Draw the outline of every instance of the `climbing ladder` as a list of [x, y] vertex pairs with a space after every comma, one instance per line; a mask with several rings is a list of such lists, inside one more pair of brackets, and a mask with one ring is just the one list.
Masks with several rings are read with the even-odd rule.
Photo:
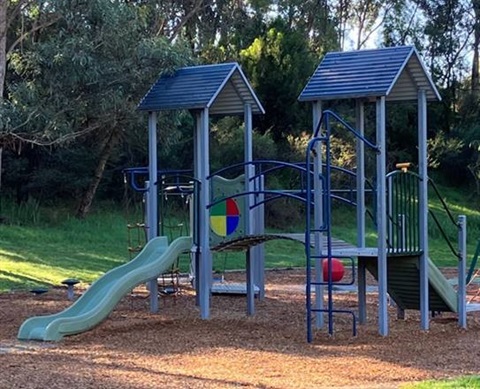
[[[312, 342], [312, 321], [317, 316], [317, 326], [319, 321], [317, 315], [326, 313], [328, 317], [328, 333], [333, 336], [333, 314], [346, 314], [352, 316], [352, 333], [356, 336], [356, 316], [354, 311], [335, 308], [333, 302], [333, 288], [337, 285], [345, 285], [345, 283], [338, 283], [333, 281], [332, 273], [333, 245], [331, 227], [331, 200], [332, 196], [331, 179], [331, 174], [333, 167], [331, 163], [330, 137], [331, 133], [331, 118], [339, 123], [369, 147], [376, 151], [378, 150], [377, 146], [370, 142], [334, 112], [327, 110], [323, 112], [313, 137], [308, 144], [306, 158], [306, 229], [305, 238], [306, 260], [306, 297], [307, 319], [307, 341]], [[322, 271], [317, 270], [313, 281], [312, 279], [312, 264], [317, 269], [323, 269], [322, 262], [327, 260], [327, 280], [323, 279]], [[323, 299], [323, 287], [327, 287], [327, 304], [325, 308], [319, 299]], [[322, 164], [322, 150], [324, 154], [324, 164]], [[356, 269], [352, 258], [352, 270]], [[352, 283], [354, 280], [354, 271], [352, 271]], [[315, 215], [312, 222], [312, 209]], [[314, 302], [312, 298], [313, 293], [316, 297]], [[324, 169], [317, 167], [323, 165]]]

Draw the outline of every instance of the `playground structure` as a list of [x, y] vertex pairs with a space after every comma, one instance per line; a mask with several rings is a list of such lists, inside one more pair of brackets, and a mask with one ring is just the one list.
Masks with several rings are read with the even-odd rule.
[[[413, 46], [327, 54], [300, 95], [299, 100], [313, 103], [313, 136], [307, 148], [305, 164], [292, 164], [275, 161], [254, 161], [252, 153], [252, 114], [264, 114], [263, 108], [238, 64], [232, 63], [181, 68], [173, 75], [160, 78], [141, 101], [139, 110], [148, 112], [149, 152], [148, 181], [143, 189], [147, 200], [146, 221], [149, 243], [141, 253], [120, 272], [122, 278], [110, 283], [110, 272], [94, 284], [71, 308], [58, 315], [60, 322], [49, 332], [56, 320], [37, 318], [28, 319], [20, 330], [19, 339], [58, 340], [61, 336], [87, 330], [104, 318], [122, 295], [139, 283], [149, 279], [151, 312], [158, 312], [158, 286], [157, 277], [178, 254], [190, 249], [195, 265], [195, 286], [201, 319], [209, 319], [212, 284], [212, 250], [242, 250], [246, 257], [246, 280], [247, 314], [254, 315], [255, 287], [259, 289], [259, 298], [264, 298], [264, 259], [262, 243], [285, 236], [264, 234], [263, 204], [283, 195], [306, 203], [306, 229], [304, 237], [306, 254], [307, 341], [313, 340], [313, 327], [322, 328], [325, 315], [328, 319], [328, 333], [333, 334], [333, 315], [340, 312], [351, 315], [355, 334], [357, 315], [352, 311], [336, 310], [333, 304], [333, 258], [343, 258], [358, 264], [358, 319], [361, 324], [366, 322], [366, 270], [370, 271], [378, 280], [378, 332], [385, 337], [388, 333], [388, 294], [394, 299], [401, 311], [405, 309], [419, 309], [421, 313], [421, 329], [429, 329], [429, 311], [458, 311], [459, 325], [466, 328], [465, 278], [466, 268], [466, 224], [465, 216], [454, 222], [459, 230], [459, 279], [458, 294], [428, 258], [428, 186], [426, 138], [427, 124], [426, 103], [441, 99]], [[188, 109], [195, 118], [193, 177], [188, 179], [193, 196], [190, 238], [181, 238], [167, 247], [164, 239], [157, 253], [158, 219], [159, 170], [157, 164], [157, 112], [172, 109]], [[357, 163], [353, 204], [357, 206], [357, 246], [337, 246], [331, 231], [331, 202], [332, 198], [331, 175], [335, 168], [331, 165], [330, 142], [333, 120], [355, 136], [356, 141]], [[386, 175], [386, 101], [418, 101], [418, 174], [403, 170]], [[211, 175], [209, 163], [209, 115], [243, 115], [245, 124], [244, 147], [244, 163], [238, 165], [243, 171], [242, 175], [232, 180], [221, 179], [224, 170]], [[376, 155], [375, 205], [374, 220], [378, 237], [376, 247], [366, 247], [366, 207], [365, 148]], [[304, 184], [298, 192], [291, 193], [269, 190], [264, 187], [265, 174], [280, 168], [290, 168], [298, 172]], [[354, 128], [333, 112], [322, 108], [323, 101], [354, 98], [356, 105], [356, 122]], [[376, 108], [376, 140], [368, 140], [365, 136], [364, 105], [374, 101]], [[113, 297], [100, 306], [95, 299], [111, 288]], [[81, 315], [86, 314], [91, 319], [79, 325]], [[323, 276], [324, 261], [327, 268], [327, 280]], [[143, 275], [133, 277], [137, 267]]]

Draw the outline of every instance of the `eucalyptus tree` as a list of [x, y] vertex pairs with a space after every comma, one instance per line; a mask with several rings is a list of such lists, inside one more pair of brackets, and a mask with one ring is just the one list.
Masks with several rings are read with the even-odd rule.
[[472, 62], [471, 85], [471, 90], [478, 96], [480, 93], [480, 0], [471, 0], [474, 20], [473, 25], [473, 43], [472, 47], [473, 53]]
[[163, 37], [151, 37], [150, 27], [140, 8], [122, 1], [94, 0], [87, 2], [58, 1], [51, 3], [52, 9], [62, 17], [48, 29], [43, 30], [36, 40], [11, 53], [9, 59], [12, 82], [8, 89], [8, 103], [4, 108], [3, 117], [9, 117], [4, 126], [4, 134], [14, 139], [19, 144], [77, 146], [83, 144], [90, 148], [89, 160], [96, 159], [89, 184], [79, 189], [80, 197], [77, 214], [80, 218], [87, 214], [108, 160], [121, 142], [140, 127], [145, 128], [141, 115], [134, 111], [139, 100], [160, 72], [167, 72], [190, 61], [190, 51], [179, 41], [172, 43]]
[[[5, 83], [7, 73], [8, 57], [18, 46], [23, 45], [24, 41], [28, 39], [35, 39], [35, 34], [47, 27], [55, 23], [58, 19], [58, 15], [45, 11], [45, 2], [29, 0], [0, 0], [0, 114], [4, 105]], [[7, 119], [4, 114], [0, 116], [0, 195], [2, 191], [3, 156], [5, 146], [11, 144], [12, 139], [5, 133], [4, 129]]]
[[288, 27], [298, 33], [303, 34], [304, 38], [309, 44], [311, 48], [317, 55], [321, 55], [328, 51], [339, 49], [339, 39], [337, 38], [338, 28], [336, 10], [329, 0], [309, 0], [305, 1], [299, 0], [279, 0], [277, 8], [278, 14], [286, 23]]

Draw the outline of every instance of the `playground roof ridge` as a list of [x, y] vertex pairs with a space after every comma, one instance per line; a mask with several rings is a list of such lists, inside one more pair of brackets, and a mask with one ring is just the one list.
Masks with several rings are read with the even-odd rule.
[[209, 108], [211, 114], [227, 115], [234, 114], [242, 114], [246, 104], [251, 104], [253, 114], [264, 113], [264, 110], [238, 63], [232, 62], [217, 64], [186, 67], [180, 68], [170, 75], [164, 75], [160, 77], [143, 98], [138, 106], [138, 110], [147, 111], [155, 111], [181, 109], [187, 109], [191, 110]]
[[416, 100], [418, 96], [418, 91], [424, 89], [426, 93], [427, 100], [434, 101], [440, 101], [441, 97], [427, 72], [417, 51], [413, 46], [399, 46], [376, 49], [361, 50], [346, 52], [328, 52], [315, 71], [299, 97], [299, 101], [311, 101], [356, 98], [365, 98], [371, 100], [377, 97], [385, 96], [388, 101], [395, 101]]

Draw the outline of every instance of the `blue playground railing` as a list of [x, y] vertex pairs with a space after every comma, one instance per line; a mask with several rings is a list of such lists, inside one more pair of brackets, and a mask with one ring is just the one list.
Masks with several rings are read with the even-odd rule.
[[[299, 185], [293, 189], [272, 189], [239, 194], [235, 197], [240, 197], [249, 194], [259, 195], [261, 194], [265, 196], [264, 200], [254, 203], [251, 208], [257, 207], [264, 204], [280, 198], [288, 197], [305, 202], [306, 196], [306, 179], [308, 170], [305, 162], [298, 162], [294, 163], [274, 160], [253, 160], [253, 161], [238, 163], [221, 169], [210, 175], [208, 179], [214, 176], [222, 176], [227, 175], [231, 172], [239, 173], [247, 165], [255, 166], [255, 174], [249, 180], [254, 181], [263, 176], [265, 178], [283, 170], [289, 170], [294, 174], [299, 174]], [[347, 180], [350, 186], [343, 188], [331, 189], [330, 196], [335, 200], [351, 206], [356, 206], [356, 188], [354, 184], [356, 181], [356, 172], [341, 167], [332, 165], [329, 169], [343, 175]], [[366, 191], [375, 195], [373, 186], [369, 180], [364, 180], [367, 188]], [[365, 210], [375, 223], [374, 210]], [[222, 198], [211, 204], [212, 206], [226, 199]], [[313, 170], [308, 173], [313, 176]], [[326, 163], [323, 163], [324, 168]]]

